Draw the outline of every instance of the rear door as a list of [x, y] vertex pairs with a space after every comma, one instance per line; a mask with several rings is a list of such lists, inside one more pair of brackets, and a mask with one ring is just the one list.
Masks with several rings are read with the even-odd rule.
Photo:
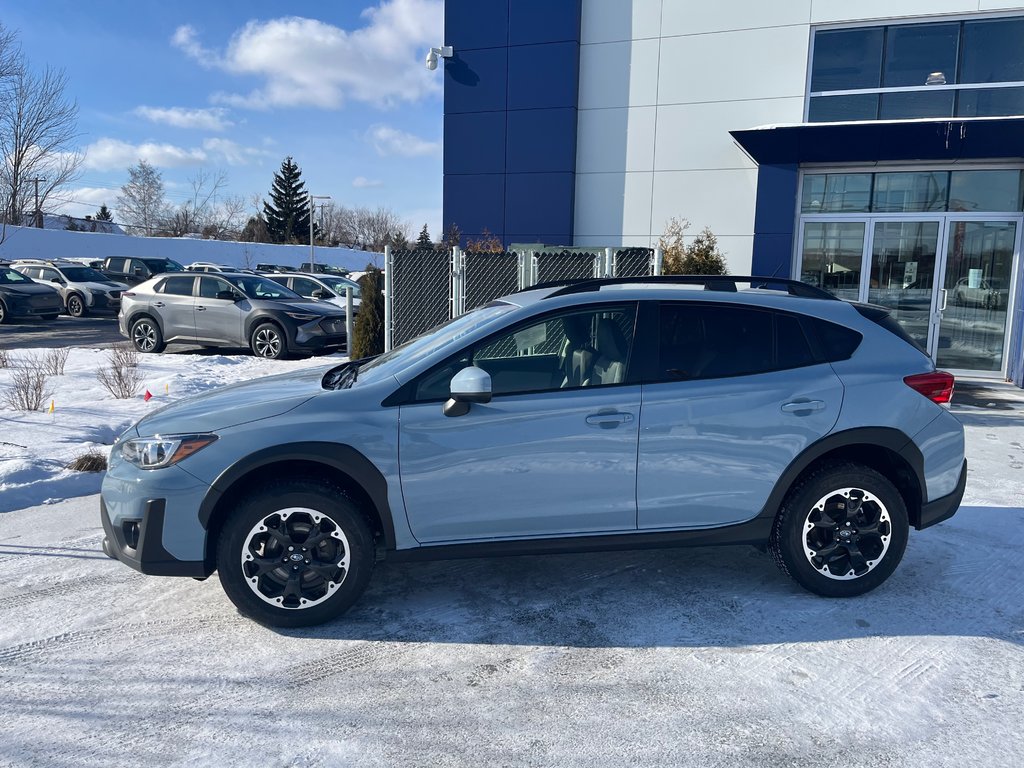
[[194, 304], [193, 287], [197, 276], [191, 274], [172, 276], [163, 279], [157, 284], [155, 293], [150, 304], [161, 322], [165, 341], [195, 342]]
[[638, 529], [645, 530], [711, 527], [749, 520], [760, 512], [780, 476], [799, 453], [832, 430], [838, 418], [843, 398], [843, 386], [828, 363], [816, 361], [798, 315], [724, 303], [668, 302], [657, 307], [658, 349], [650, 383], [644, 383], [638, 458]]

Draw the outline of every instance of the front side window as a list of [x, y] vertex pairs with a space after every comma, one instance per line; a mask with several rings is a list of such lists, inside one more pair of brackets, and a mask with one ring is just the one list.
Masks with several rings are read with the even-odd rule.
[[0, 284], [23, 284], [32, 282], [32, 280], [14, 269], [6, 266], [0, 267]]
[[[199, 297], [217, 299], [219, 292], [232, 290], [231, 286], [227, 282], [214, 277], [204, 276], [200, 278], [199, 289]], [[168, 278], [171, 280], [176, 280], [181, 278]]]
[[298, 294], [274, 281], [260, 276], [239, 275], [226, 278], [249, 298], [269, 300], [280, 300], [301, 298]]
[[557, 314], [497, 336], [470, 349], [424, 376], [417, 388], [417, 400], [448, 398], [450, 379], [467, 364], [476, 366], [490, 373], [493, 394], [498, 395], [605, 386], [625, 383], [633, 340], [636, 312], [634, 304]]
[[304, 297], [312, 297], [315, 291], [322, 290], [322, 287], [312, 280], [304, 278], [292, 278], [292, 290]]

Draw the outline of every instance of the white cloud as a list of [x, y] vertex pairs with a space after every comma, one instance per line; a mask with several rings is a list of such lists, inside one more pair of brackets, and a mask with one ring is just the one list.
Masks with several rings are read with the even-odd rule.
[[222, 138], [209, 138], [203, 141], [203, 149], [212, 154], [218, 155], [227, 163], [234, 166], [245, 165], [271, 155], [267, 150], [243, 146], [233, 141]]
[[134, 113], [152, 122], [180, 128], [197, 129], [212, 131], [220, 131], [232, 126], [232, 122], [227, 119], [227, 110], [222, 108], [191, 109], [182, 107], [161, 108], [157, 107], [140, 106], [135, 109]]
[[181, 167], [201, 164], [207, 160], [207, 153], [199, 148], [186, 148], [164, 143], [156, 143], [148, 142], [135, 145], [121, 140], [110, 138], [102, 138], [85, 148], [85, 159], [83, 165], [86, 169], [103, 170], [125, 169], [143, 159], [156, 167]]
[[82, 217], [86, 215], [94, 215], [102, 204], [106, 204], [109, 208], [113, 209], [119, 191], [109, 188], [93, 187], [81, 187], [72, 189], [61, 189], [48, 199], [48, 204], [53, 212], [71, 216]]
[[383, 181], [370, 179], [363, 176], [357, 176], [352, 181], [352, 186], [358, 189], [378, 187], [383, 186]]
[[362, 101], [385, 109], [441, 93], [441, 73], [427, 71], [420, 62], [427, 48], [442, 42], [442, 0], [381, 0], [380, 5], [363, 10], [364, 27], [349, 31], [318, 20], [296, 17], [284, 17], [267, 21], [251, 21], [234, 34], [223, 52], [207, 48], [199, 42], [195, 28], [186, 24], [177, 29], [170, 42], [204, 67], [221, 69], [236, 75], [261, 78], [264, 85], [246, 94], [220, 93], [212, 97], [219, 103], [255, 109], [307, 106], [329, 109], [339, 109], [346, 100]]
[[367, 139], [372, 143], [380, 156], [396, 155], [407, 157], [414, 157], [431, 155], [439, 153], [441, 149], [441, 143], [428, 141], [410, 133], [385, 125], [379, 124], [370, 128], [367, 134]]

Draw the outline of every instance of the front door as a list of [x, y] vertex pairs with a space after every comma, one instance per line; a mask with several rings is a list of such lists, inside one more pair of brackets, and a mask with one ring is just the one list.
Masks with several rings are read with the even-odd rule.
[[[631, 382], [628, 364], [636, 313], [634, 304], [557, 313], [478, 344], [424, 375], [417, 384], [414, 402], [401, 406], [399, 447], [401, 482], [409, 524], [418, 541], [428, 543], [625, 532], [636, 530], [636, 469], [641, 387]], [[441, 412], [452, 375], [470, 363], [490, 373], [493, 396], [488, 404], [473, 404], [468, 413], [450, 418]]]
[[207, 342], [230, 346], [245, 346], [248, 342], [243, 336], [244, 311], [235, 300], [216, 298], [219, 291], [235, 290], [227, 281], [211, 276], [200, 276], [199, 293], [195, 300], [195, 311], [194, 318], [196, 338], [201, 343]]

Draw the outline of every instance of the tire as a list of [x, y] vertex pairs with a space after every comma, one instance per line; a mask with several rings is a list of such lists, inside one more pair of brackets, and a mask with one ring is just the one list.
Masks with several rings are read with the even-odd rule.
[[262, 358], [275, 360], [284, 358], [287, 353], [286, 338], [280, 327], [273, 323], [265, 322], [257, 326], [253, 331], [250, 337], [250, 347], [254, 355]]
[[[250, 493], [225, 520], [217, 544], [217, 568], [222, 587], [239, 612], [263, 625], [275, 627], [302, 627], [324, 623], [339, 616], [358, 600], [368, 584], [376, 560], [373, 539], [367, 520], [342, 488], [325, 481], [298, 478], [270, 483]], [[315, 535], [321, 540], [306, 552], [302, 547]]]
[[89, 313], [83, 297], [79, 294], [73, 293], [68, 296], [66, 303], [66, 308], [69, 315], [76, 318], [83, 317]]
[[136, 350], [142, 353], [161, 353], [166, 345], [162, 338], [162, 333], [156, 321], [146, 315], [132, 322], [131, 331], [131, 341]]
[[4, 324], [10, 321], [10, 316], [6, 307], [6, 306], [2, 300], [0, 300], [0, 324]]
[[[826, 465], [803, 479], [789, 492], [774, 522], [768, 547], [778, 567], [808, 591], [827, 597], [850, 597], [866, 593], [882, 584], [895, 570], [904, 554], [909, 532], [908, 516], [903, 498], [890, 481], [874, 469], [856, 464]], [[851, 499], [861, 501], [855, 507], [849, 503]]]

